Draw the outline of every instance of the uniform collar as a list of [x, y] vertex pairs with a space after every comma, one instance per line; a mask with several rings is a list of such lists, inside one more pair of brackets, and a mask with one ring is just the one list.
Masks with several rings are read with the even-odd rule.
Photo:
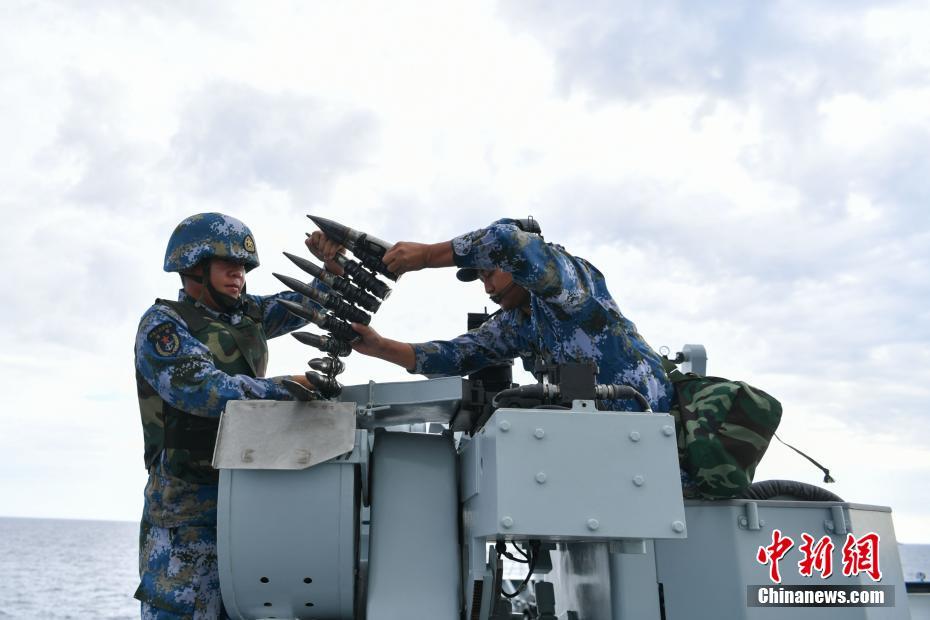
[[204, 312], [208, 317], [234, 325], [238, 324], [242, 320], [243, 314], [241, 311], [230, 313], [224, 313], [213, 309], [200, 302], [187, 293], [184, 289], [180, 289], [178, 299], [181, 302], [187, 303], [192, 305]]

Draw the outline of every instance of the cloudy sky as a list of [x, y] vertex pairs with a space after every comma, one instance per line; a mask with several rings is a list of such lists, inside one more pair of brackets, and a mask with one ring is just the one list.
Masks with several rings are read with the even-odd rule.
[[[133, 2], [101, 0], [77, 3], [13, 2], [0, 3], [0, 201], [5, 292], [0, 350], [0, 515], [135, 520], [139, 514], [145, 477], [131, 351], [138, 318], [155, 297], [176, 295], [177, 277], [161, 272], [165, 243], [177, 222], [191, 213], [217, 210], [235, 215], [253, 227], [263, 264], [248, 280], [254, 293], [280, 289], [272, 270], [297, 275], [280, 251], [301, 251], [307, 212], [335, 218], [387, 240], [441, 241], [504, 216], [538, 218], [546, 235], [601, 268], [618, 303], [654, 347], [704, 343], [712, 373], [749, 381], [778, 396], [786, 408], [780, 435], [830, 467], [838, 481], [831, 489], [850, 501], [892, 506], [899, 540], [930, 543], [930, 442], [925, 434], [930, 373], [930, 12], [925, 2], [870, 1], [670, 2], [589, 0], [574, 2]], [[372, 324], [386, 335], [414, 342], [459, 334], [467, 313], [489, 305], [479, 285], [460, 285], [449, 269], [405, 275]], [[777, 443], [761, 466], [758, 478], [792, 478], [819, 484], [820, 472]], [[270, 374], [301, 373], [312, 351], [288, 337], [272, 342]], [[402, 370], [353, 355], [344, 383], [410, 379]]]

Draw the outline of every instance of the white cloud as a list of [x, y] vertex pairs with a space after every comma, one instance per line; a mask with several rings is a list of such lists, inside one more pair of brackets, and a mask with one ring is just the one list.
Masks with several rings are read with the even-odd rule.
[[295, 204], [313, 205], [327, 199], [331, 182], [340, 175], [365, 166], [374, 123], [370, 114], [354, 110], [334, 109], [311, 98], [286, 94], [270, 95], [246, 85], [214, 82], [206, 85], [183, 110], [170, 155], [174, 176], [191, 180], [193, 188], [211, 198], [226, 198], [255, 185], [291, 192]]

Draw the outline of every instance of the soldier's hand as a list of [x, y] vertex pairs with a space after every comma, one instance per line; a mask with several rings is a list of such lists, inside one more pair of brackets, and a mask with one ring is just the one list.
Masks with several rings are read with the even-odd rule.
[[376, 356], [383, 351], [384, 347], [385, 339], [372, 328], [362, 324], [356, 323], [352, 323], [352, 327], [359, 336], [359, 338], [351, 343], [353, 349], [364, 355], [372, 356]]
[[334, 241], [328, 239], [322, 231], [317, 230], [310, 234], [305, 241], [306, 246], [315, 257], [323, 262], [326, 270], [341, 277], [345, 271], [333, 260], [336, 254], [341, 254], [345, 252], [345, 248]]
[[413, 370], [416, 365], [415, 353], [412, 345], [383, 337], [370, 327], [357, 323], [352, 323], [352, 328], [360, 337], [351, 343], [352, 348], [362, 354], [379, 358], [399, 365], [408, 370]]
[[283, 385], [295, 400], [304, 402], [316, 400], [320, 400], [321, 396], [317, 389], [311, 384], [304, 375], [295, 375], [284, 378]]
[[429, 264], [430, 252], [430, 245], [413, 242], [398, 242], [389, 250], [384, 255], [382, 260], [391, 272], [399, 275], [411, 271], [421, 270]]
[[310, 390], [316, 391], [316, 389], [308, 380], [305, 375], [296, 375], [289, 377], [293, 382], [298, 383], [302, 386]]

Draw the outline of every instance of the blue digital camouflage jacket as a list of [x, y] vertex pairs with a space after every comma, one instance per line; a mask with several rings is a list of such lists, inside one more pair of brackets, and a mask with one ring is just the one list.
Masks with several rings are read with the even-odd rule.
[[[267, 399], [288, 400], [291, 396], [279, 381], [288, 377], [254, 378], [243, 375], [230, 376], [215, 368], [209, 349], [189, 332], [181, 317], [166, 305], [155, 304], [146, 311], [140, 322], [135, 344], [136, 366], [146, 381], [155, 388], [163, 399], [174, 407], [191, 414], [208, 417], [219, 417], [229, 400], [253, 399]], [[321, 309], [296, 292], [287, 291], [274, 295], [262, 296], [248, 295], [262, 310], [262, 324], [267, 338], [272, 338], [288, 333], [305, 325], [307, 321], [289, 313], [277, 300], [283, 299], [304, 305], [313, 304], [314, 308]], [[166, 323], [173, 324], [180, 340], [179, 352], [169, 357], [159, 354], [155, 348], [155, 340], [148, 337], [150, 330]], [[201, 367], [194, 381], [182, 384], [175, 380], [173, 369], [183, 365]], [[244, 318], [240, 312], [226, 315], [201, 306], [206, 313], [232, 325], [238, 324]], [[178, 301], [197, 303], [181, 289]]]
[[[512, 274], [514, 281], [530, 292], [530, 315], [518, 308], [500, 312], [476, 329], [450, 340], [413, 344], [416, 364], [412, 372], [430, 375], [462, 375], [520, 356], [526, 369], [532, 371], [535, 359], [540, 356], [553, 363], [593, 361], [599, 367], [598, 383], [630, 385], [645, 395], [655, 411], [669, 412], [672, 390], [657, 353], [650, 348], [631, 321], [624, 317], [609, 292], [602, 273], [585, 260], [571, 255], [558, 245], [547, 243], [538, 235], [523, 232], [509, 220], [500, 220], [488, 227], [452, 239], [453, 261], [457, 266], [481, 269], [500, 269]], [[639, 410], [638, 405], [631, 399], [608, 402], [613, 410]]]
[[[180, 410], [198, 416], [218, 418], [230, 400], [258, 399], [269, 400], [292, 400], [290, 394], [279, 382], [286, 377], [255, 378], [244, 375], [230, 375], [216, 368], [211, 351], [189, 331], [185, 323], [175, 311], [162, 304], [155, 304], [145, 312], [140, 322], [135, 343], [135, 357], [136, 369], [167, 403]], [[152, 468], [146, 488], [143, 519], [160, 527], [216, 524], [216, 486], [192, 484], [166, 474], [163, 462], [157, 461]], [[289, 291], [267, 296], [248, 295], [262, 309], [262, 326], [268, 339], [288, 333], [305, 325], [306, 321], [288, 312], [278, 301], [282, 299], [319, 309], [318, 305], [295, 292]], [[174, 354], [167, 356], [157, 350], [158, 339], [148, 337], [155, 328], [163, 329], [166, 323], [172, 325], [179, 342], [173, 345]], [[206, 313], [234, 326], [244, 319], [242, 313], [223, 314], [201, 306]], [[178, 301], [197, 303], [181, 289]], [[315, 280], [314, 286], [326, 287]]]

